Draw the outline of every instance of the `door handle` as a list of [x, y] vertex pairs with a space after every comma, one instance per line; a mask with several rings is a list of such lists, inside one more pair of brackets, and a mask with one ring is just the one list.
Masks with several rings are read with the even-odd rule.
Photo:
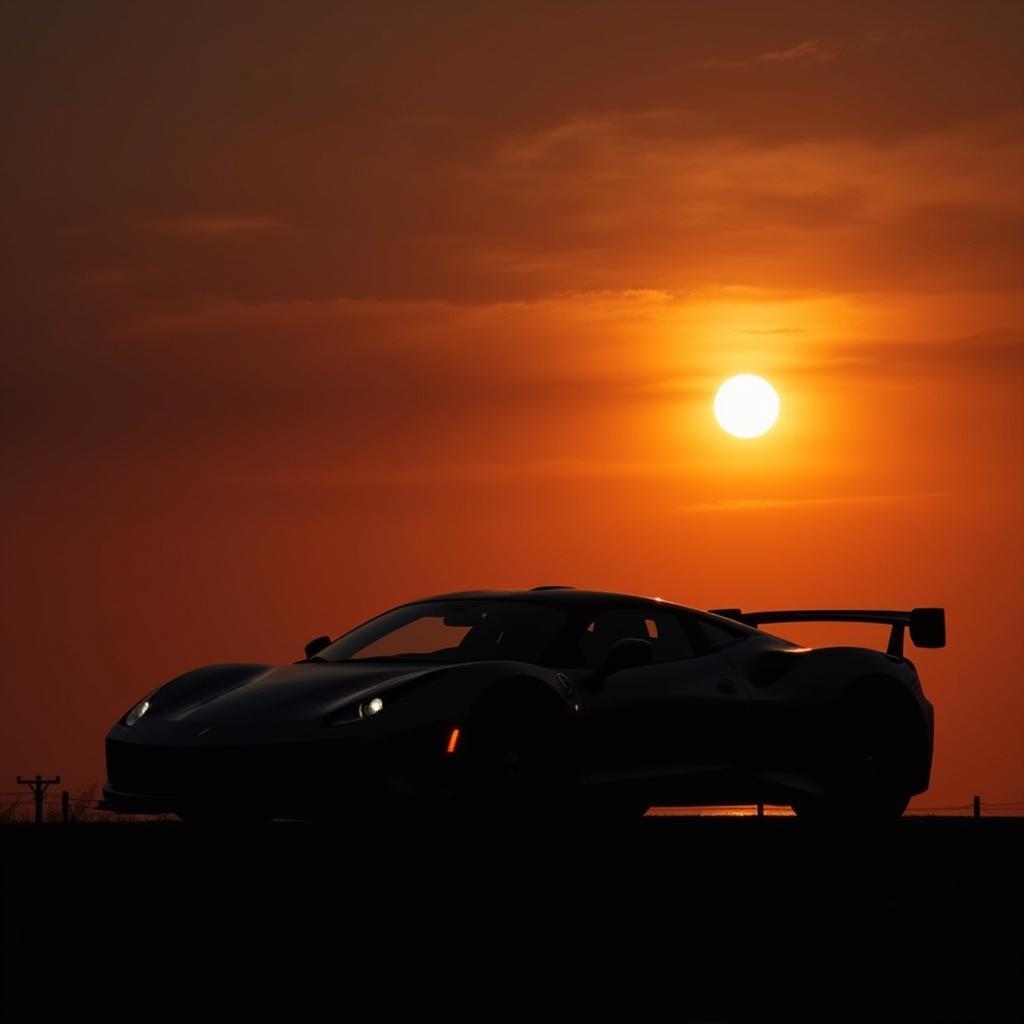
[[738, 688], [735, 682], [730, 679], [722, 679], [717, 684], [717, 689], [721, 694], [734, 695], [738, 693]]

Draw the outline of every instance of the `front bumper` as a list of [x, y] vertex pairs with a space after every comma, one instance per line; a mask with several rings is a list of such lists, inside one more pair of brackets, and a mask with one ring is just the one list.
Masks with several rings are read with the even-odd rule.
[[406, 735], [365, 741], [347, 737], [231, 745], [147, 743], [112, 735], [106, 739], [107, 778], [101, 808], [127, 814], [179, 813], [210, 807], [257, 808], [271, 815], [303, 816], [384, 799], [417, 800], [449, 782], [456, 758], [446, 756], [446, 727], [439, 726]]
[[102, 788], [102, 798], [96, 807], [100, 810], [114, 812], [121, 814], [137, 814], [152, 815], [174, 813], [214, 806], [214, 800], [209, 797], [198, 797], [193, 795], [183, 794], [160, 796], [140, 794], [115, 790], [108, 781]]

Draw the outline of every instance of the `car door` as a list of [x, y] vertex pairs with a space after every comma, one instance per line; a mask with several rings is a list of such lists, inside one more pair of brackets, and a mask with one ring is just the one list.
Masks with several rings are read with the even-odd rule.
[[655, 663], [610, 674], [597, 688], [584, 686], [581, 719], [587, 741], [590, 781], [680, 778], [727, 772], [735, 761], [746, 720], [744, 709], [749, 702], [749, 692], [720, 654], [704, 646], [680, 613], [643, 606], [628, 606], [606, 609], [586, 628], [592, 639], [581, 644], [592, 668], [597, 668], [612, 643], [625, 637], [638, 637], [652, 642]]

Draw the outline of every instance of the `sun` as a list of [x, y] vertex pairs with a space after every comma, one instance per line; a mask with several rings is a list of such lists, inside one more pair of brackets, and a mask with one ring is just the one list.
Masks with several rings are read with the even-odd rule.
[[779, 414], [780, 404], [778, 394], [770, 383], [761, 377], [750, 374], [740, 374], [727, 380], [719, 387], [714, 400], [714, 411], [717, 421], [725, 431], [738, 438], [753, 438], [764, 434], [774, 425]]

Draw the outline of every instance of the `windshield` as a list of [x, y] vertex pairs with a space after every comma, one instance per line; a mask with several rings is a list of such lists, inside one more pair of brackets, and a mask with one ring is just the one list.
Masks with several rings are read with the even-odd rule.
[[500, 660], [545, 664], [550, 651], [565, 627], [567, 616], [563, 610], [550, 606], [511, 600], [456, 599], [407, 605], [385, 613], [337, 639], [313, 659], [334, 662], [356, 660], [401, 660], [442, 663]]

